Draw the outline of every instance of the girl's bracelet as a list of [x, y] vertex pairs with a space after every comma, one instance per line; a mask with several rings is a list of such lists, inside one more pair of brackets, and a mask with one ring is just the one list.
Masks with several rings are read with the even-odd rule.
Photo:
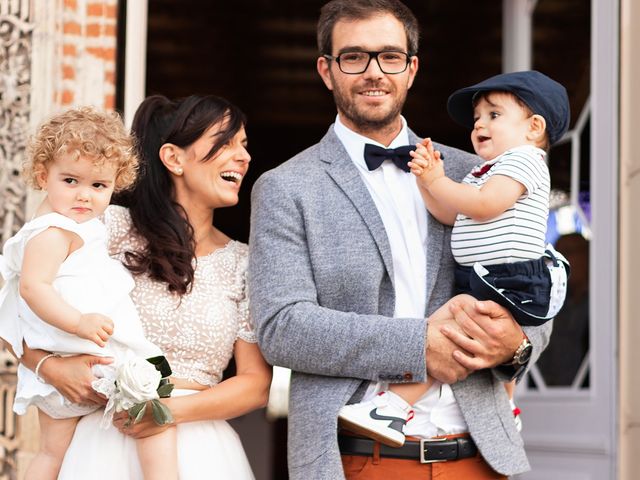
[[41, 358], [37, 363], [34, 372], [38, 381], [42, 383], [47, 383], [40, 377], [39, 373], [40, 369], [44, 362], [50, 358], [55, 357], [61, 357], [61, 355], [57, 353], [49, 353]]

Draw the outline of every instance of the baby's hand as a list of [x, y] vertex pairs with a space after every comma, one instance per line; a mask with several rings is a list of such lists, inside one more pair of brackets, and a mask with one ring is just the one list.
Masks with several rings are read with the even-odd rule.
[[111, 319], [99, 313], [89, 313], [80, 315], [80, 319], [76, 333], [80, 337], [89, 340], [104, 348], [108, 339], [113, 333], [114, 325]]
[[441, 177], [445, 176], [443, 163], [440, 152], [434, 149], [433, 144], [430, 138], [426, 138], [422, 143], [417, 144], [416, 150], [409, 153], [412, 157], [412, 161], [408, 163], [412, 173], [417, 177], [418, 183], [421, 187], [428, 189], [433, 182]]

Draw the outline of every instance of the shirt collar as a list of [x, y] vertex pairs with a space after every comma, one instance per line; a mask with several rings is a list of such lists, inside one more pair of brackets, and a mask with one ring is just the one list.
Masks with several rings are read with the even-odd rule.
[[386, 148], [395, 148], [409, 144], [409, 139], [407, 123], [405, 119], [401, 116], [402, 127], [399, 133], [392, 141], [388, 147], [378, 142], [357, 133], [347, 127], [342, 123], [338, 113], [334, 125], [334, 132], [343, 144], [349, 156], [356, 165], [362, 169], [369, 171], [364, 160], [364, 147], [366, 143], [374, 144]]

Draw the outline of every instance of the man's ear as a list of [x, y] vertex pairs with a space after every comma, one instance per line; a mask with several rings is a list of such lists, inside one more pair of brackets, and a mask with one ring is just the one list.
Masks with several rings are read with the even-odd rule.
[[544, 137], [546, 130], [546, 120], [540, 114], [535, 114], [531, 117], [529, 126], [528, 139], [537, 142], [541, 141]]
[[169, 172], [180, 177], [183, 173], [183, 149], [171, 143], [165, 143], [160, 147], [159, 156], [160, 159]]
[[317, 70], [322, 79], [326, 86], [329, 90], [333, 90], [332, 80], [330, 71], [331, 65], [330, 60], [322, 56], [317, 59]]
[[414, 56], [410, 58], [410, 62], [408, 67], [409, 71], [408, 88], [410, 89], [413, 84], [416, 75], [418, 70], [419, 65], [418, 56]]

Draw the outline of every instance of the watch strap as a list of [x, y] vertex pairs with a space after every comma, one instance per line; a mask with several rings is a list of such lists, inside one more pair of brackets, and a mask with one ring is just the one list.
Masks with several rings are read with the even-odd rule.
[[525, 336], [520, 344], [514, 353], [511, 361], [511, 365], [516, 365], [514, 366], [522, 365], [527, 362], [522, 362], [521, 357], [523, 353], [526, 349], [531, 347], [531, 343], [527, 337]]

